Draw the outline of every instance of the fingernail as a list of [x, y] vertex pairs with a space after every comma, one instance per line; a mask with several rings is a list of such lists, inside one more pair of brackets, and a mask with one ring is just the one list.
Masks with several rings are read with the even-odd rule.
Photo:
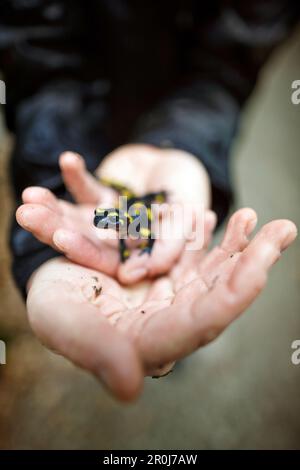
[[246, 226], [246, 230], [245, 231], [247, 236], [251, 234], [255, 228], [257, 223], [257, 217], [253, 217], [255, 218], [250, 219], [247, 224]]
[[283, 242], [281, 247], [281, 251], [283, 251], [293, 242], [297, 235], [297, 231], [293, 230], [288, 234]]

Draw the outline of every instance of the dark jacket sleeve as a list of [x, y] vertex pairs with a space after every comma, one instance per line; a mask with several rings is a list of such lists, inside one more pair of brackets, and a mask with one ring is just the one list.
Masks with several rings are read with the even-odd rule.
[[[7, 126], [15, 135], [15, 144], [11, 162], [11, 175], [17, 204], [21, 204], [21, 193], [26, 186], [36, 185], [49, 188], [59, 197], [69, 198], [62, 182], [58, 166], [58, 157], [62, 151], [71, 150], [84, 154], [88, 168], [93, 171], [98, 165], [99, 159], [107, 152], [106, 143], [102, 130], [106, 108], [107, 83], [101, 74], [101, 60], [99, 60], [99, 74], [89, 72], [92, 67], [89, 58], [89, 37], [85, 38], [86, 31], [90, 29], [86, 16], [83, 2], [54, 2], [44, 1], [26, 2], [16, 0], [4, 2], [1, 6], [0, 27], [0, 51], [1, 67], [6, 85], [6, 103], [4, 107]], [[13, 218], [10, 241], [13, 257], [13, 272], [16, 283], [25, 296], [26, 282], [34, 270], [47, 260], [58, 255], [54, 250], [38, 241], [28, 232], [22, 229]]]
[[[229, 157], [233, 139], [237, 130], [242, 107], [255, 85], [258, 72], [275, 46], [282, 42], [299, 17], [297, 1], [282, 1], [218, 2], [217, 8], [207, 2], [198, 2], [198, 6], [193, 9], [193, 16], [183, 12], [178, 27], [178, 42], [183, 45], [181, 63], [183, 64], [182, 83], [177, 90], [173, 91], [155, 107], [141, 118], [135, 131], [134, 140], [159, 146], [165, 146], [186, 150], [200, 159], [207, 168], [212, 184], [212, 199], [213, 209], [217, 212], [219, 223], [225, 218], [232, 200], [232, 191], [229, 167]], [[201, 19], [205, 9], [211, 9], [205, 15], [205, 22]]]
[[[75, 0], [71, 2], [43, 0], [28, 2], [21, 0], [5, 0], [1, 5], [0, 28], [0, 60], [6, 86], [6, 103], [4, 107], [7, 125], [15, 134], [16, 140], [11, 162], [11, 172], [17, 203], [20, 203], [22, 190], [29, 185], [37, 185], [49, 188], [59, 197], [68, 198], [59, 173], [58, 157], [61, 152], [68, 149], [84, 154], [89, 169], [93, 171], [110, 148], [105, 135], [109, 98], [109, 85], [103, 71], [109, 62], [121, 59], [120, 48], [114, 49], [107, 59], [107, 42], [102, 40], [101, 31], [113, 24], [112, 42], [131, 18], [131, 8], [135, 3], [123, 1], [128, 7], [128, 15], [120, 19], [123, 9], [113, 8], [114, 2]], [[167, 18], [175, 12], [179, 4], [189, 5], [189, 11], [178, 14], [177, 26], [174, 30], [174, 51], [179, 55], [180, 85], [140, 120], [132, 140], [162, 146], [168, 145], [189, 151], [203, 161], [210, 175], [213, 189], [213, 206], [222, 221], [227, 212], [232, 196], [228, 163], [229, 150], [236, 130], [241, 108], [253, 88], [258, 71], [273, 48], [283, 40], [297, 17], [294, 1], [270, 0], [246, 2], [200, 2], [191, 0], [187, 2], [166, 2]], [[54, 250], [40, 243], [13, 222], [11, 234], [14, 278], [24, 294], [28, 277], [42, 263], [57, 254]], [[102, 7], [108, 9], [113, 21], [117, 17], [118, 21], [110, 23], [101, 20]], [[139, 25], [141, 11], [137, 8], [134, 20]], [[133, 43], [126, 36], [122, 44], [128, 48]], [[96, 14], [101, 19], [95, 24]], [[126, 34], [132, 30], [129, 23]]]

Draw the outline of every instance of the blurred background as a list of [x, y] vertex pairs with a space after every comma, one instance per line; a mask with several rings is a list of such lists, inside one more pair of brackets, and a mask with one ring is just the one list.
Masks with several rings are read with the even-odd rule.
[[[145, 379], [145, 392], [135, 404], [128, 406], [120, 405], [110, 398], [93, 378], [69, 364], [66, 360], [46, 350], [33, 336], [27, 322], [25, 308], [10, 276], [10, 257], [7, 241], [8, 228], [13, 206], [7, 172], [8, 161], [13, 142], [12, 137], [6, 133], [1, 120], [0, 139], [0, 338], [7, 343], [7, 365], [0, 365], [0, 448], [13, 449], [176, 449], [255, 448], [259, 449], [300, 448], [300, 367], [291, 363], [291, 343], [300, 337], [300, 248], [299, 240], [288, 250], [273, 271], [267, 287], [256, 303], [216, 341], [186, 360], [167, 377], [160, 380]], [[300, 105], [296, 106], [291, 103], [291, 82], [300, 78], [300, 28], [289, 41], [274, 54], [264, 69], [256, 90], [246, 108], [241, 128], [232, 154], [232, 165], [237, 195], [236, 206], [252, 206], [259, 214], [259, 226], [273, 218], [290, 218], [300, 226], [299, 196], [300, 166], [299, 154], [300, 142]]]

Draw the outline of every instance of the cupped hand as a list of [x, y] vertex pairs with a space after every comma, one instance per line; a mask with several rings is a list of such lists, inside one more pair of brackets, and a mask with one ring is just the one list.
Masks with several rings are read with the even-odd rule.
[[[27, 188], [23, 193], [23, 205], [17, 210], [17, 220], [23, 228], [32, 232], [35, 237], [59, 251], [71, 261], [90, 268], [98, 270], [116, 278], [123, 284], [133, 284], [145, 278], [151, 278], [168, 272], [179, 258], [186, 244], [186, 238], [174, 233], [182, 223], [179, 217], [167, 237], [156, 240], [151, 255], [146, 254], [139, 256], [138, 250], [134, 250], [132, 256], [124, 263], [120, 263], [118, 241], [110, 231], [97, 229], [92, 225], [95, 206], [112, 207], [117, 203], [117, 194], [109, 188], [102, 186], [96, 178], [87, 171], [82, 157], [72, 152], [66, 152], [60, 156], [59, 162], [64, 183], [75, 200], [75, 204], [57, 199], [48, 189], [37, 187]], [[162, 190], [167, 190], [170, 203], [191, 204], [195, 215], [202, 214], [209, 204], [209, 182], [205, 171], [196, 158], [185, 152], [176, 150], [164, 150], [144, 145], [128, 145], [119, 148], [104, 159], [96, 173], [103, 177], [126, 185], [139, 195]], [[167, 208], [163, 213], [162, 218], [170, 215]]]
[[273, 221], [263, 227], [252, 240], [248, 239], [256, 223], [256, 214], [250, 209], [241, 209], [230, 218], [222, 244], [209, 252], [205, 252], [215, 223], [210, 215], [206, 218], [205, 245], [201, 251], [183, 251], [178, 262], [168, 275], [151, 282], [147, 286], [139, 285], [129, 288], [122, 287], [115, 279], [94, 269], [86, 268], [68, 260], [64, 257], [51, 260], [40, 267], [31, 278], [27, 304], [30, 323], [37, 336], [49, 347], [97, 376], [116, 397], [122, 400], [131, 400], [139, 395], [145, 375], [163, 375], [169, 370], [173, 362], [186, 356], [214, 339], [253, 302], [266, 283], [268, 270], [296, 237], [296, 228], [292, 222], [284, 220]]

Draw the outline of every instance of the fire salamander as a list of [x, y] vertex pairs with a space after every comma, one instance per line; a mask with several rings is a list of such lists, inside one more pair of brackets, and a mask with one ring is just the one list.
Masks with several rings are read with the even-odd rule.
[[151, 206], [152, 203], [164, 203], [167, 199], [167, 193], [164, 191], [149, 193], [139, 197], [128, 188], [116, 182], [101, 178], [100, 183], [113, 189], [118, 192], [119, 196], [123, 197], [126, 203], [124, 207], [121, 199], [121, 206], [112, 208], [105, 208], [99, 207], [94, 210], [94, 225], [98, 228], [106, 229], [111, 228], [119, 232], [119, 246], [121, 261], [123, 262], [128, 259], [131, 253], [125, 242], [125, 238], [133, 234], [142, 240], [139, 246], [141, 250], [140, 254], [147, 253], [151, 254], [152, 249], [155, 241], [151, 229], [151, 224], [153, 217]]

